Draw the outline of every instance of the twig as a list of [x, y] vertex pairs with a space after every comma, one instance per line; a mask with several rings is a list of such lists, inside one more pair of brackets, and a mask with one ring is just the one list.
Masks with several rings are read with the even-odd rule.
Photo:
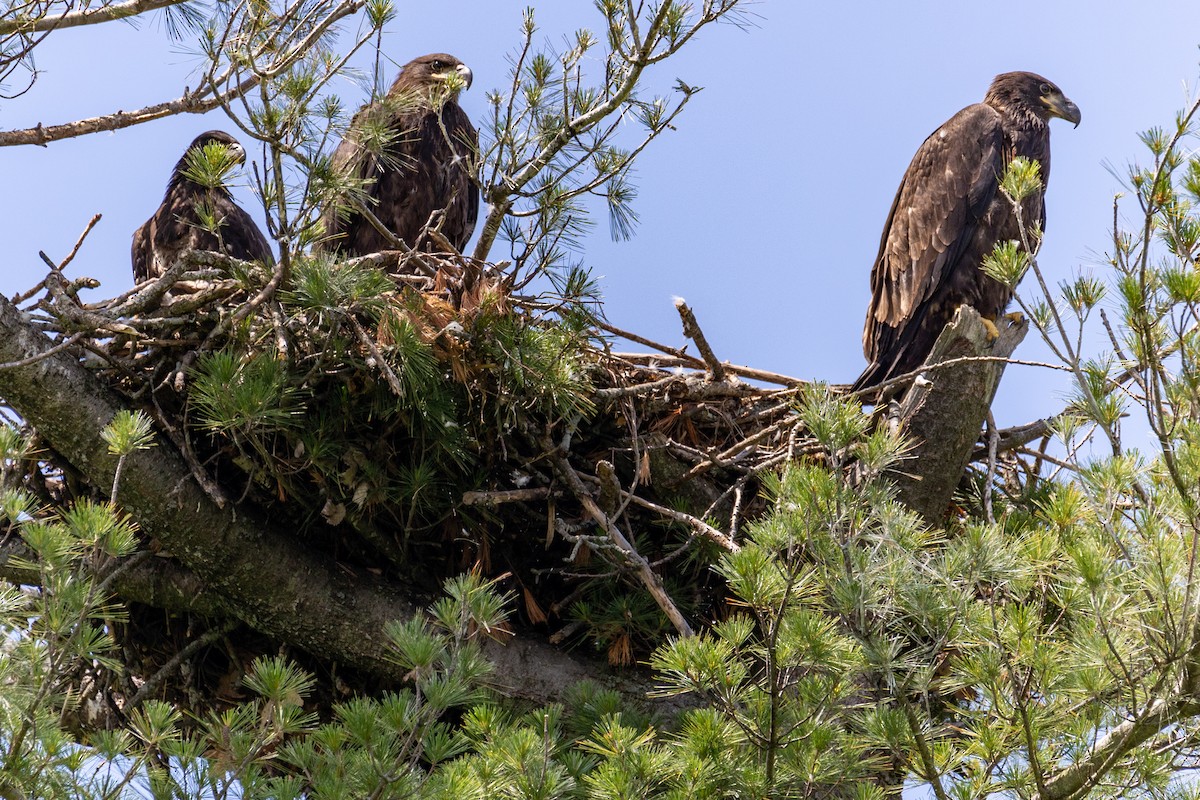
[[994, 526], [995, 520], [993, 511], [992, 492], [992, 484], [995, 479], [997, 462], [997, 450], [999, 435], [993, 413], [989, 408], [987, 412], [986, 425], [988, 448], [987, 469], [983, 489], [983, 505], [986, 521]]
[[1002, 362], [1007, 365], [1017, 365], [1038, 367], [1068, 372], [1072, 372], [1071, 368], [1060, 364], [1023, 360], [997, 356], [966, 356], [949, 359], [933, 364], [926, 364], [909, 372], [892, 378], [873, 387], [868, 387], [846, 395], [866, 402], [884, 390], [910, 381], [923, 373], [933, 372], [959, 364], [974, 362]]
[[601, 399], [613, 399], [646, 394], [650, 394], [659, 389], [665, 388], [680, 380], [680, 376], [671, 375], [655, 381], [628, 386], [622, 386], [595, 390], [594, 396]]
[[[624, 360], [632, 364], [656, 367], [671, 367], [675, 366], [704, 368], [705, 364], [702, 359], [687, 355], [667, 355], [663, 356], [652, 354], [615, 352], [607, 354], [613, 358]], [[793, 389], [807, 385], [809, 382], [789, 376], [741, 365], [722, 363], [725, 371], [742, 377], [788, 387]]]
[[86, 335], [81, 332], [74, 334], [64, 341], [54, 346], [43, 352], [15, 362], [4, 363], [0, 364], [0, 370], [17, 368], [27, 366], [62, 351], [79, 342]]
[[742, 548], [727, 535], [696, 517], [664, 507], [642, 498], [630, 492], [622, 491], [621, 494], [634, 504], [643, 507], [669, 519], [685, 524], [698, 533], [731, 552], [738, 552]]
[[684, 335], [695, 343], [704, 361], [710, 377], [713, 381], [720, 382], [725, 380], [725, 367], [717, 358], [706, 338], [693, 312], [683, 298], [676, 298], [674, 304], [682, 320]]
[[81, 248], [86, 238], [93, 228], [101, 220], [102, 215], [98, 213], [91, 218], [72, 249], [62, 262], [58, 266], [58, 270], [63, 271], [71, 263]]
[[148, 698], [150, 694], [162, 683], [171, 672], [178, 668], [180, 664], [203, 648], [218, 640], [236, 628], [241, 623], [235, 622], [227, 622], [219, 627], [211, 629], [190, 643], [171, 658], [158, 670], [143, 683], [134, 696], [125, 706], [126, 713], [137, 707]]
[[657, 342], [617, 327], [601, 319], [594, 320], [596, 326], [605, 331], [630, 341], [647, 346], [664, 353], [693, 362], [701, 367], [704, 363], [698, 359], [687, 355], [684, 348], [674, 348]]
[[773, 423], [721, 452], [693, 466], [683, 477], [681, 481], [688, 480], [707, 470], [712, 466], [725, 467], [730, 466], [731, 460], [740, 455], [749, 448], [757, 444], [777, 432], [785, 425], [791, 423], [792, 419], [785, 419]]
[[368, 349], [379, 370], [383, 373], [388, 384], [397, 398], [403, 398], [407, 395], [400, 380], [375, 343], [368, 335], [356, 318], [349, 316], [349, 321], [361, 343]]
[[488, 491], [469, 491], [464, 493], [461, 501], [463, 505], [470, 506], [495, 507], [503, 504], [548, 498], [552, 495], [552, 490], [548, 487], [534, 487], [536, 488], [523, 489]]

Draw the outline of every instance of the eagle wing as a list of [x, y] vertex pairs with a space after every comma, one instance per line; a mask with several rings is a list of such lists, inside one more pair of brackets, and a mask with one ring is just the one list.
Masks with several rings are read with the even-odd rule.
[[[228, 195], [220, 194], [212, 201], [215, 206], [215, 216], [219, 221], [218, 234], [220, 242], [217, 250], [235, 258], [245, 261], [256, 261], [269, 266], [274, 263], [273, 253], [266, 238], [251, 216]], [[195, 246], [205, 250], [206, 241], [198, 241]]]
[[885, 375], [908, 348], [939, 288], [947, 281], [976, 232], [977, 225], [995, 195], [1003, 168], [1004, 136], [998, 112], [984, 104], [974, 104], [957, 113], [924, 141], [907, 169], [890, 210], [871, 275], [872, 296], [863, 333], [863, 351], [871, 365], [855, 385], [871, 385], [881, 373]]
[[153, 277], [151, 272], [154, 267], [153, 242], [155, 234], [155, 217], [153, 216], [142, 225], [133, 233], [131, 252], [132, 270], [135, 283], [139, 283]]
[[[193, 249], [220, 252], [243, 261], [258, 261], [267, 265], [274, 264], [274, 259], [269, 243], [251, 216], [224, 191], [211, 191], [186, 183], [171, 188], [154, 214], [133, 233], [131, 252], [132, 267], [135, 282], [159, 277], [184, 250]], [[204, 204], [218, 222], [218, 230], [215, 235], [201, 227], [196, 211], [199, 204]]]

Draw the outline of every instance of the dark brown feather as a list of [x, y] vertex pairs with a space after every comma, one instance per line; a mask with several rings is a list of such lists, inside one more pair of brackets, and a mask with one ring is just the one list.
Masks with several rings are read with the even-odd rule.
[[[160, 276], [186, 250], [203, 250], [223, 253], [234, 258], [271, 264], [273, 259], [269, 244], [249, 214], [237, 204], [225, 187], [209, 188], [195, 183], [184, 175], [187, 165], [187, 152], [215, 141], [242, 150], [236, 139], [222, 131], [209, 131], [197, 137], [189, 146], [174, 168], [164, 197], [156, 212], [133, 234], [131, 255], [134, 279], [138, 282]], [[216, 234], [202, 227], [197, 211], [200, 207], [207, 209], [219, 223]]]
[[959, 306], [967, 303], [993, 322], [1002, 314], [1013, 296], [1008, 288], [984, 274], [980, 264], [999, 242], [1020, 239], [1020, 229], [1010, 201], [998, 189], [1000, 179], [1012, 158], [1020, 156], [1039, 162], [1043, 188], [1023, 201], [1022, 213], [1027, 227], [1045, 228], [1044, 191], [1050, 168], [1048, 117], [1062, 116], [1078, 123], [1078, 109], [1050, 82], [1032, 73], [1020, 72], [997, 75], [983, 103], [968, 106], [942, 125], [921, 144], [902, 180], [886, 222], [871, 276], [872, 296], [863, 333], [863, 349], [869, 365], [852, 387], [858, 391], [919, 368]]
[[[476, 130], [456, 100], [456, 92], [446, 92], [444, 75], [458, 71], [469, 79], [470, 73], [459, 60], [447, 54], [430, 54], [408, 62], [382, 101], [365, 106], [353, 117], [346, 136], [332, 155], [333, 169], [354, 179], [370, 181], [364, 201], [369, 209], [388, 230], [410, 247], [431, 251], [440, 249], [422, 234], [436, 211], [444, 214], [441, 232], [457, 250], [463, 250], [472, 235], [478, 215], [479, 194], [473, 166], [479, 149]], [[394, 248], [394, 244], [344, 197], [324, 209], [322, 222], [326, 238], [321, 247], [347, 255], [361, 255]], [[368, 122], [372, 128], [386, 125], [390, 139], [379, 149], [366, 144]]]

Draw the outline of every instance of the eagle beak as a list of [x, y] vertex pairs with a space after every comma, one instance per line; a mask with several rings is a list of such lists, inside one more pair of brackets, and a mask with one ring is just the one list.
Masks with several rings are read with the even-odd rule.
[[1060, 93], [1041, 98], [1043, 103], [1047, 106], [1051, 115], [1058, 117], [1073, 123], [1077, 128], [1081, 120], [1081, 113], [1077, 105]]
[[473, 79], [473, 74], [470, 68], [463, 64], [458, 64], [455, 68], [456, 73], [461, 77], [464, 83], [464, 88], [467, 89], [471, 87]]

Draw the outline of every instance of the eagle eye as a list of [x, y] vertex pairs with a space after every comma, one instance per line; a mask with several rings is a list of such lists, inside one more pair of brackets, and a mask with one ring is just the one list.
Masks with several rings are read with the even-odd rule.
[[439, 60], [434, 60], [431, 64], [431, 68], [435, 71], [440, 71], [446, 66], [445, 63]]
[[1040, 92], [1044, 95], [1048, 95], [1052, 93], [1052, 87], [1047, 83], [1042, 83], [1040, 87]]

